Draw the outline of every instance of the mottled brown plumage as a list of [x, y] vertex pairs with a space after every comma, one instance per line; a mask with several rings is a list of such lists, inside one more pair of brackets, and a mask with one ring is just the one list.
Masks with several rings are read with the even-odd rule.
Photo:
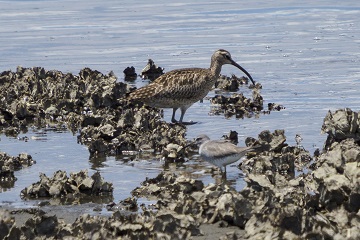
[[136, 90], [129, 95], [128, 99], [144, 102], [146, 104], [153, 107], [166, 108], [173, 108], [172, 122], [177, 122], [175, 119], [175, 113], [178, 108], [180, 108], [181, 112], [179, 123], [183, 123], [183, 118], [186, 111], [192, 104], [204, 98], [211, 89], [217, 79], [219, 78], [222, 66], [226, 64], [230, 64], [235, 66], [245, 73], [249, 77], [253, 84], [255, 84], [250, 74], [243, 68], [231, 59], [230, 53], [226, 50], [220, 49], [213, 54], [211, 60], [210, 68], [187, 68], [170, 71], [159, 77], [148, 85]]

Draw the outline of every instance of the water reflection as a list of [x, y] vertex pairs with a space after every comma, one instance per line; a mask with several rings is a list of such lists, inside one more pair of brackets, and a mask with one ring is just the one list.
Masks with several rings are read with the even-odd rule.
[[[11, 190], [11, 188], [13, 188], [15, 184], [16, 179], [6, 180], [7, 176], [4, 176], [4, 174], [1, 174], [0, 187], [0, 193], [3, 192], [5, 192]], [[3, 180], [1, 179], [6, 178]]]
[[106, 165], [105, 163], [107, 159], [107, 157], [103, 156], [99, 156], [101, 157], [90, 157], [89, 159], [89, 163], [91, 164], [90, 168], [93, 170], [97, 170], [105, 167]]

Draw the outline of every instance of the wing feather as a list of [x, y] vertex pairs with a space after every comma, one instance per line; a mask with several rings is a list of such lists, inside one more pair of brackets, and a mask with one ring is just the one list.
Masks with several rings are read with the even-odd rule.
[[[133, 92], [129, 94], [129, 99], [138, 99], [138, 100], [150, 98], [177, 98], [186, 96], [188, 98], [202, 98], [205, 96], [198, 96], [198, 92], [197, 89], [202, 87], [202, 85], [210, 89], [212, 85], [208, 74], [207, 69], [195, 68], [189, 69], [180, 69], [171, 71], [164, 74], [159, 77], [148, 85], [138, 89]], [[207, 87], [207, 85], [210, 81], [210, 87]]]
[[238, 147], [235, 145], [229, 142], [225, 141], [209, 141], [213, 143], [207, 144], [203, 147], [202, 152], [204, 154], [208, 156], [206, 157], [216, 158], [225, 157], [231, 155], [237, 154], [245, 151], [251, 148], [249, 147]]

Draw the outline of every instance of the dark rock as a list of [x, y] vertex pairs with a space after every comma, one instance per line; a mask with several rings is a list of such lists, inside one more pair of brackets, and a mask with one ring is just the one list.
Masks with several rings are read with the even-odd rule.
[[123, 72], [125, 76], [124, 79], [126, 81], [132, 81], [136, 80], [137, 76], [137, 74], [134, 67], [132, 65], [131, 67], [127, 67]]
[[238, 133], [235, 131], [230, 130], [229, 134], [227, 135], [222, 136], [225, 138], [223, 139], [230, 140], [233, 144], [237, 145], [238, 143]]
[[164, 74], [163, 69], [164, 71], [164, 68], [158, 67], [154, 62], [152, 59], [149, 59], [147, 64], [144, 68], [141, 73], [141, 77], [144, 79], [149, 79], [150, 81], [154, 80], [163, 74]]
[[275, 111], [273, 110], [279, 111], [284, 109], [286, 108], [282, 105], [274, 103], [268, 103], [268, 110], [271, 111]]

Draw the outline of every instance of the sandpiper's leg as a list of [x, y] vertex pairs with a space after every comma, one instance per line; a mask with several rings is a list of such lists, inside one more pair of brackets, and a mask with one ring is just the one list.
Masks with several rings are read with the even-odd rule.
[[[179, 108], [173, 108], [173, 112], [171, 122], [173, 123], [177, 123], [177, 119], [176, 121], [175, 116], [176, 110]], [[181, 120], [180, 121], [181, 123]]]

